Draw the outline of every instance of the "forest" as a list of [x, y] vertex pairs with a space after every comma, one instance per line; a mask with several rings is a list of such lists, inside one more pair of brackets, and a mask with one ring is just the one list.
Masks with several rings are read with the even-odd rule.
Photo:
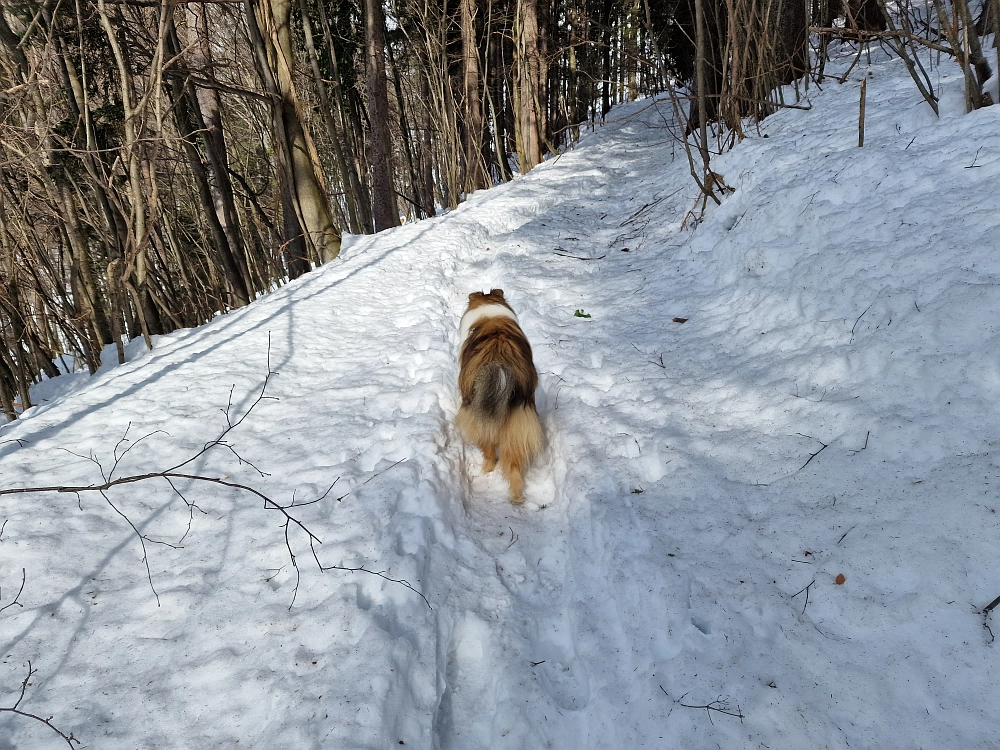
[[724, 177], [712, 171], [711, 159], [780, 107], [807, 107], [808, 87], [825, 85], [826, 47], [834, 39], [856, 44], [858, 60], [875, 44], [903, 59], [918, 92], [935, 112], [937, 99], [929, 61], [953, 60], [965, 76], [967, 110], [992, 104], [984, 88], [993, 68], [984, 38], [993, 31], [1000, 1], [935, 0], [926, 4], [821, 0], [26, 0], [0, 0], [0, 404], [8, 421], [30, 406], [30, 385], [75, 368], [98, 369], [107, 346], [124, 362], [124, 342], [201, 324], [337, 257], [343, 233], [369, 234], [453, 209], [470, 193], [503, 183], [571, 147], [584, 131], [607, 120], [616, 104], [667, 93], [677, 122], [672, 135], [684, 150], [706, 206], [728, 190]]

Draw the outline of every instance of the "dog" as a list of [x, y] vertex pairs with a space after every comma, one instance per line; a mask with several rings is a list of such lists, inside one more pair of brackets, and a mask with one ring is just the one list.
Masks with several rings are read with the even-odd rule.
[[517, 504], [523, 502], [523, 474], [542, 449], [544, 438], [535, 403], [535, 391], [539, 379], [533, 362], [531, 347], [501, 289], [491, 289], [490, 293], [474, 292], [469, 295], [468, 308], [460, 322], [461, 343], [459, 385], [462, 403], [455, 420], [459, 432], [465, 440], [478, 446], [483, 454], [483, 473], [492, 473], [498, 462], [509, 484], [510, 502]]

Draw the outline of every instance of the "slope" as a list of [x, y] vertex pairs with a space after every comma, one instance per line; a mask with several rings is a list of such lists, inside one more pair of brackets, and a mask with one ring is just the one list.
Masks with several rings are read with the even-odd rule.
[[[1000, 171], [996, 107], [959, 117], [956, 79], [943, 69], [946, 117], [934, 121], [897, 61], [876, 61], [847, 84], [810, 91], [811, 110], [783, 110], [714, 164], [735, 190], [693, 230], [680, 228], [696, 197], [663, 100], [625, 106], [573, 150], [441, 217], [352, 242], [338, 261], [211, 325], [161, 338], [155, 349], [35, 408], [0, 437], [0, 486], [87, 485], [117, 462], [116, 476], [154, 472], [183, 462], [254, 406], [222, 444], [187, 464], [190, 473], [250, 485], [282, 505], [320, 539], [315, 556], [322, 564], [369, 571], [317, 570], [305, 533], [254, 495], [194, 480], [151, 480], [98, 493], [5, 495], [0, 543], [0, 607], [11, 602], [25, 570], [19, 605], [0, 612], [5, 706], [14, 705], [30, 659], [34, 673], [21, 706], [93, 747], [430, 748], [989, 747], [1000, 712], [990, 695], [997, 655], [982, 607], [998, 594], [995, 442], [998, 431], [1000, 267], [989, 241], [1000, 221], [990, 188]], [[504, 287], [534, 347], [548, 449], [529, 475], [525, 507], [510, 506], [500, 480], [478, 475], [479, 456], [454, 435], [457, 323], [469, 290]], [[36, 720], [0, 715], [0, 745], [55, 748], [62, 740]], [[857, 80], [869, 74], [866, 146], [856, 148]]]

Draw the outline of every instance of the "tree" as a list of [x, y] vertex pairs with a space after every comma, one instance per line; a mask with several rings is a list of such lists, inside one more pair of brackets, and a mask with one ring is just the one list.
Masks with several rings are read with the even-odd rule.
[[333, 219], [315, 145], [305, 124], [293, 78], [294, 60], [291, 27], [291, 0], [247, 0], [247, 19], [258, 73], [271, 102], [272, 135], [282, 199], [282, 216], [284, 223], [285, 255], [289, 276], [295, 277], [309, 270], [309, 259], [325, 264], [340, 253], [340, 233]]
[[399, 225], [399, 212], [396, 203], [392, 177], [391, 144], [389, 133], [389, 114], [385, 58], [385, 22], [381, 0], [365, 0], [366, 65], [369, 109], [371, 127], [370, 156], [374, 223], [376, 232]]

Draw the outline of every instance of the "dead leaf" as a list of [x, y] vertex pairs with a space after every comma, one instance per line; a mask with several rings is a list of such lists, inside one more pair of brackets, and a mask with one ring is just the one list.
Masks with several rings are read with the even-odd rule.
[[846, 582], [846, 577], [842, 574], [838, 574], [834, 582], [838, 585], [842, 585]]
[[688, 318], [675, 317], [671, 320], [676, 323], [683, 323], [687, 322]]

